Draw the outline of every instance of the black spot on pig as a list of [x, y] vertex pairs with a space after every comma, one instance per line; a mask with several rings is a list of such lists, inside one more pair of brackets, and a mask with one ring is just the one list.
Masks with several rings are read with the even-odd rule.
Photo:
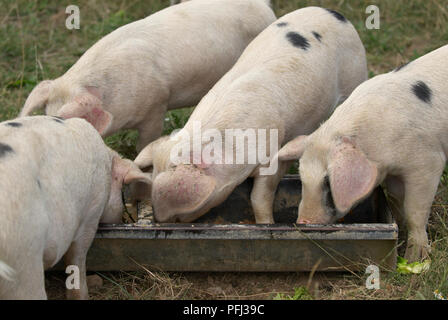
[[346, 23], [348, 20], [341, 14], [333, 10], [329, 9], [324, 9], [326, 10], [330, 13], [336, 18], [340, 21]]
[[317, 32], [313, 31], [312, 33], [315, 38], [320, 42], [321, 42], [321, 40], [322, 36]]
[[410, 62], [406, 62], [408, 63], [405, 63], [395, 69], [394, 71], [397, 72], [399, 71], [408, 65]]
[[21, 123], [17, 122], [7, 122], [5, 125], [12, 127], [21, 127], [22, 125]]
[[286, 22], [281, 22], [276, 24], [278, 25], [276, 26], [281, 27], [285, 27], [289, 24]]
[[296, 32], [288, 32], [286, 36], [290, 43], [294, 46], [302, 49], [306, 51], [310, 46], [309, 41], [304, 37], [303, 36]]
[[13, 153], [14, 151], [9, 145], [2, 143], [0, 143], [0, 158], [5, 156], [9, 153]]
[[60, 123], [64, 123], [64, 119], [60, 117], [56, 116], [52, 116], [52, 119], [57, 122]]
[[432, 95], [432, 91], [427, 85], [427, 84], [422, 81], [418, 81], [412, 86], [412, 90], [415, 95], [421, 100], [426, 103], [430, 103], [431, 101]]

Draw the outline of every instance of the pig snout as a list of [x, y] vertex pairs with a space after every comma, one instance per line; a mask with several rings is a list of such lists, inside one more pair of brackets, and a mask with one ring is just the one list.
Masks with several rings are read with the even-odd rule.
[[178, 165], [175, 169], [164, 172], [158, 175], [154, 181], [152, 193], [152, 199], [155, 217], [158, 222], [192, 222], [204, 213], [200, 210], [211, 196], [215, 189], [216, 183], [214, 177], [204, 174], [202, 170], [191, 165]]
[[297, 224], [330, 224], [334, 223], [332, 220], [324, 218], [310, 217], [303, 217], [305, 218], [299, 217], [297, 221]]
[[320, 201], [311, 201], [306, 203], [302, 200], [299, 206], [299, 213], [297, 221], [298, 224], [330, 224], [334, 223], [335, 216], [334, 216], [327, 211], [326, 208], [321, 205]]
[[298, 225], [299, 224], [331, 224], [336, 222], [336, 216], [332, 216], [325, 212], [325, 209], [322, 209], [318, 208], [311, 211], [302, 210], [302, 212], [301, 213], [299, 208], [299, 216], [297, 220]]

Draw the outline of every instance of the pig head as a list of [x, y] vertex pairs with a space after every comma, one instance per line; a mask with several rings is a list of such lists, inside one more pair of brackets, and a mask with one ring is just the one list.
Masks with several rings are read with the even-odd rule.
[[100, 221], [102, 223], [113, 223], [117, 224], [122, 222], [122, 214], [124, 210], [122, 196], [122, 189], [125, 184], [140, 184], [144, 188], [149, 188], [152, 183], [151, 176], [148, 174], [143, 172], [131, 161], [127, 159], [122, 159], [114, 150], [108, 149], [112, 155], [111, 186], [109, 200], [106, 206]]
[[79, 88], [65, 83], [60, 79], [48, 80], [43, 81], [33, 89], [27, 99], [19, 117], [29, 116], [34, 111], [45, 108], [46, 114], [60, 117], [65, 119], [77, 117], [85, 119], [93, 125], [102, 136], [106, 135], [112, 123], [113, 117], [111, 113], [103, 109], [103, 94], [99, 88], [92, 86], [87, 86]]
[[225, 200], [237, 185], [243, 181], [254, 169], [256, 165], [232, 165], [209, 163], [202, 158], [198, 163], [191, 158], [186, 163], [174, 164], [170, 158], [175, 142], [170, 141], [165, 136], [145, 147], [134, 161], [136, 165], [144, 170], [152, 167], [152, 183], [151, 198], [156, 220], [160, 222], [192, 222]]
[[300, 158], [300, 175], [302, 183], [302, 199], [299, 205], [299, 212], [298, 223], [314, 223], [323, 224], [334, 223], [347, 214], [349, 210], [366, 198], [378, 184], [378, 170], [375, 164], [369, 160], [357, 146], [354, 140], [348, 137], [341, 137], [334, 141], [321, 136], [316, 139], [314, 135], [308, 136], [300, 136], [289, 142], [279, 151], [278, 156], [279, 161], [288, 161]]
[[209, 206], [207, 205], [212, 197], [216, 187], [216, 179], [212, 176], [208, 175], [201, 169], [192, 165], [184, 164], [175, 167], [158, 175], [154, 181], [154, 186], [152, 196], [152, 201], [156, 219], [161, 222], [189, 222], [193, 221], [207, 211]]

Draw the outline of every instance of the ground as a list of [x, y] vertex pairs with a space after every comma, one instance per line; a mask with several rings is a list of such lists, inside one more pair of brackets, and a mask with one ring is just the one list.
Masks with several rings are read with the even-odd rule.
[[[265, 273], [257, 274], [235, 273], [151, 273], [145, 271], [130, 273], [101, 273], [104, 283], [103, 287], [90, 289], [92, 299], [220, 299], [233, 298], [256, 299], [310, 299], [434, 299], [434, 290], [448, 297], [448, 231], [447, 196], [448, 174], [443, 174], [438, 195], [433, 207], [429, 230], [432, 246], [430, 270], [420, 275], [405, 275], [394, 272], [381, 274], [381, 290], [366, 290], [365, 285], [366, 274], [335, 274]], [[148, 15], [167, 6], [169, 0], [131, 1], [85, 0], [81, 1], [33, 0], [4, 1], [0, 5], [0, 108], [0, 120], [12, 119], [17, 115], [30, 91], [39, 81], [60, 76], [99, 38], [120, 26]], [[404, 63], [446, 44], [448, 40], [448, 2], [435, 0], [404, 0], [386, 1], [349, 0], [331, 1], [272, 0], [277, 17], [301, 7], [313, 5], [333, 9], [343, 14], [355, 25], [366, 48], [370, 76], [386, 72]], [[107, 144], [131, 159], [136, 155], [135, 146], [136, 132], [124, 131], [106, 139]], [[193, 109], [187, 108], [167, 113], [164, 133], [182, 126]], [[81, 13], [81, 30], [69, 30], [65, 28], [65, 7], [71, 4], [79, 5]], [[64, 274], [50, 273], [47, 277], [47, 290], [50, 298], [63, 298]], [[366, 7], [373, 3], [380, 9], [381, 23], [379, 30], [369, 30], [365, 27]]]

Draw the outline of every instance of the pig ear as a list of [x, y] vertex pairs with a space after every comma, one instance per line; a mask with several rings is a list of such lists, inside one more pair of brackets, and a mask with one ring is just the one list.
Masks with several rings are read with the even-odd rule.
[[125, 176], [123, 182], [126, 184], [130, 184], [136, 182], [143, 183], [147, 185], [148, 187], [152, 185], [152, 183], [151, 174], [142, 172], [139, 168], [135, 167], [132, 167]]
[[76, 98], [75, 101], [66, 104], [58, 111], [57, 116], [67, 119], [76, 117], [83, 118], [93, 125], [98, 132], [103, 136], [109, 128], [112, 122], [113, 118], [112, 114], [102, 108], [102, 103], [100, 97], [97, 96], [97, 94], [91, 94], [96, 91], [94, 89], [90, 89], [88, 92]]
[[149, 186], [153, 184], [152, 183], [151, 174], [145, 173], [140, 170], [132, 161], [127, 159], [123, 159], [116, 155], [113, 159], [113, 165], [112, 170], [113, 178], [116, 180], [121, 181], [125, 184], [128, 184], [136, 182], [143, 183]]
[[283, 161], [299, 160], [302, 155], [306, 146], [307, 138], [309, 136], [303, 135], [299, 136], [292, 140], [282, 147], [278, 153], [278, 160]]
[[147, 171], [143, 169], [147, 169], [154, 165], [153, 164], [154, 157], [155, 155], [158, 151], [159, 146], [161, 146], [170, 139], [170, 135], [166, 135], [161, 137], [154, 141], [150, 143], [144, 148], [143, 148], [135, 159], [134, 162], [138, 167], [146, 172]]
[[134, 162], [140, 169], [144, 169], [152, 166], [153, 164], [154, 154], [157, 147], [161, 142], [166, 140], [169, 137], [167, 136], [159, 138], [159, 139], [152, 142], [142, 149], [135, 159]]
[[150, 198], [151, 194], [152, 178], [150, 173], [145, 173], [143, 172], [133, 164], [133, 166], [128, 172], [124, 178], [123, 183], [130, 185], [131, 195], [132, 202], [141, 201]]
[[340, 212], [346, 212], [356, 204], [367, 196], [375, 187], [378, 174], [378, 170], [375, 164], [368, 160], [364, 153], [355, 147], [352, 143], [345, 141], [337, 146], [331, 151], [328, 168], [329, 170], [330, 185], [333, 199], [336, 207]]
[[92, 108], [86, 108], [86, 105], [81, 105], [77, 103], [70, 103], [65, 105], [58, 111], [57, 116], [67, 119], [76, 117], [85, 119], [86, 120], [95, 127], [95, 128], [102, 136], [106, 133], [112, 123], [113, 118], [112, 114], [105, 110], [100, 106], [92, 106]]
[[32, 91], [28, 97], [21, 112], [20, 113], [19, 117], [29, 116], [33, 111], [46, 107], [45, 106], [48, 102], [49, 96], [52, 80], [44, 80], [37, 85]]
[[122, 189], [123, 184], [130, 184], [131, 196], [133, 202], [140, 200], [144, 200], [150, 197], [150, 194], [152, 182], [151, 175], [144, 173], [131, 161], [127, 159], [123, 159], [117, 155], [113, 157], [112, 168], [112, 188]]

